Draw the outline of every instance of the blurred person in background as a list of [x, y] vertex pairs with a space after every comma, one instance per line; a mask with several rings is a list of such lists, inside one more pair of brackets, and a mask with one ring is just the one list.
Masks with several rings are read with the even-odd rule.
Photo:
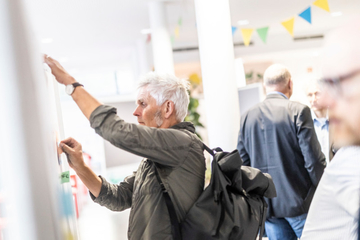
[[358, 239], [358, 234], [360, 183], [360, 40], [360, 19], [358, 18], [349, 23], [343, 27], [332, 31], [327, 37], [325, 43], [323, 57], [323, 71], [324, 79], [321, 80], [324, 89], [321, 104], [329, 109], [330, 113], [330, 124], [334, 137], [335, 145], [342, 148], [338, 151], [326, 170], [317, 190], [309, 212], [302, 239], [306, 240], [319, 239], [348, 239], [346, 240]]
[[70, 165], [88, 188], [93, 201], [114, 211], [120, 211], [131, 208], [129, 221], [128, 238], [132, 240], [150, 240], [157, 239], [172, 240], [172, 229], [169, 214], [160, 184], [156, 177], [158, 173], [173, 203], [178, 220], [182, 221], [188, 211], [203, 191], [205, 175], [205, 158], [203, 154], [203, 144], [195, 133], [195, 127], [191, 122], [182, 122], [186, 116], [189, 102], [188, 87], [188, 82], [171, 75], [165, 75], [150, 73], [140, 82], [136, 108], [133, 115], [137, 117], [139, 125], [127, 123], [116, 115], [116, 109], [102, 104], [93, 97], [55, 60], [47, 56], [45, 59], [57, 81], [62, 84], [66, 85], [66, 92], [70, 94], [85, 116], [89, 119], [91, 127], [101, 136], [117, 147], [134, 154], [144, 157], [137, 171], [132, 174], [119, 184], [109, 184], [103, 176], [98, 176], [83, 162], [81, 144], [72, 138], [61, 141], [62, 150], [69, 155]]
[[316, 79], [312, 79], [308, 81], [306, 88], [306, 95], [308, 100], [310, 104], [312, 118], [314, 122], [314, 126], [317, 137], [321, 146], [321, 149], [324, 154], [326, 158], [327, 166], [334, 156], [333, 147], [333, 143], [330, 135], [329, 128], [329, 123], [328, 108], [320, 104], [322, 91], [318, 81]]
[[245, 165], [257, 168], [263, 172], [268, 173], [272, 176], [277, 192], [277, 197], [266, 201], [269, 207], [265, 224], [265, 231], [270, 240], [295, 240], [301, 237], [302, 232], [313, 195], [326, 165], [325, 157], [321, 150], [315, 131], [310, 109], [305, 105], [289, 100], [293, 91], [293, 84], [290, 73], [285, 66], [278, 64], [273, 64], [264, 72], [264, 83], [267, 95], [266, 99], [253, 107], [241, 116], [241, 122], [237, 148]]

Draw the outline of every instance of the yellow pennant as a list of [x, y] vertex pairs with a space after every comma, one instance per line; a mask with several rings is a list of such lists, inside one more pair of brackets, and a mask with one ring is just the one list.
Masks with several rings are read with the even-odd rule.
[[241, 31], [244, 43], [245, 46], [249, 46], [251, 38], [253, 31], [253, 29], [241, 29]]
[[178, 38], [179, 37], [180, 29], [178, 25], [175, 29], [174, 34], [175, 32], [175, 37]]
[[317, 1], [313, 2], [313, 6], [314, 5], [328, 12], [330, 12], [329, 5], [328, 6], [328, 1], [326, 0], [315, 0]]
[[295, 36], [293, 35], [294, 23], [295, 17], [292, 18], [286, 21], [280, 23], [286, 28], [286, 29], [290, 34], [291, 36]]

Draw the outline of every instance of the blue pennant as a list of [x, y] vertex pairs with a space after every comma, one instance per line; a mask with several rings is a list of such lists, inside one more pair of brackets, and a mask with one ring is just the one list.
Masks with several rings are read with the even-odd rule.
[[307, 21], [311, 24], [312, 23], [311, 16], [311, 7], [308, 8], [298, 15]]
[[232, 35], [234, 35], [237, 29], [237, 27], [232, 26]]

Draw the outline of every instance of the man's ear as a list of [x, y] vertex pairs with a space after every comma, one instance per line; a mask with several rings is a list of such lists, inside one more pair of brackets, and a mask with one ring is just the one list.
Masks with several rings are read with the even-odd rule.
[[168, 119], [169, 118], [174, 114], [175, 114], [175, 106], [173, 102], [168, 100], [169, 101], [167, 101], [163, 104], [165, 104], [164, 114], [164, 118]]

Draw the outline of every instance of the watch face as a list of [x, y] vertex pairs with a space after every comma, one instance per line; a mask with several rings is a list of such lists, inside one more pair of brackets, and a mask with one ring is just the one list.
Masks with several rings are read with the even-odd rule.
[[65, 92], [70, 95], [73, 93], [74, 89], [73, 85], [71, 84], [67, 85], [66, 84]]

